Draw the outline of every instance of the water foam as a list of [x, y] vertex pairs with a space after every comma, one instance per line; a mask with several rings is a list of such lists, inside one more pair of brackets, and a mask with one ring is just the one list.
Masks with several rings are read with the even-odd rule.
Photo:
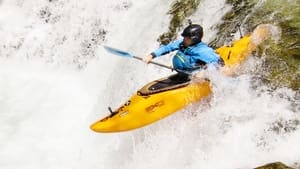
[[[214, 93], [210, 98], [190, 106], [167, 118], [144, 128], [129, 132], [114, 134], [100, 134], [92, 132], [88, 127], [91, 123], [107, 114], [107, 106], [117, 107], [141, 86], [150, 80], [169, 74], [169, 72], [133, 61], [109, 55], [96, 45], [92, 46], [93, 58], [80, 57], [79, 63], [75, 54], [87, 48], [81, 43], [89, 40], [94, 30], [90, 27], [99, 17], [101, 21], [98, 26], [108, 31], [104, 41], [98, 41], [138, 54], [151, 52], [158, 45], [153, 43], [158, 35], [166, 28], [167, 17], [165, 12], [172, 1], [160, 2], [150, 1], [144, 2], [118, 1], [95, 1], [83, 2], [68, 1], [51, 3], [43, 1], [32, 2], [4, 1], [1, 5], [1, 13], [18, 19], [7, 20], [5, 16], [0, 19], [0, 29], [8, 48], [1, 49], [0, 86], [0, 166], [5, 169], [28, 168], [104, 168], [116, 169], [123, 168], [170, 168], [179, 169], [206, 168], [252, 168], [261, 164], [280, 160], [288, 164], [292, 164], [300, 159], [298, 143], [300, 136], [297, 120], [299, 120], [299, 100], [294, 91], [287, 89], [270, 90], [267, 86], [254, 86], [255, 79], [247, 72], [237, 77], [228, 78], [216, 73], [210, 76]], [[56, 12], [49, 18], [52, 23], [44, 23], [44, 18], [39, 16], [39, 11], [47, 5]], [[87, 62], [85, 69], [75, 70], [67, 65], [76, 65]], [[254, 69], [259, 63], [250, 59], [245, 66]], [[212, 6], [209, 12], [224, 10], [221, 6]], [[207, 24], [206, 29], [211, 26], [208, 19], [202, 22]], [[56, 20], [55, 14], [61, 15], [62, 20]], [[63, 35], [69, 38], [61, 44]], [[214, 35], [208, 31], [207, 38]], [[10, 10], [19, 12], [10, 14]], [[65, 31], [65, 26], [71, 30]], [[23, 22], [16, 22], [21, 18]], [[24, 44], [17, 48], [19, 43]]]

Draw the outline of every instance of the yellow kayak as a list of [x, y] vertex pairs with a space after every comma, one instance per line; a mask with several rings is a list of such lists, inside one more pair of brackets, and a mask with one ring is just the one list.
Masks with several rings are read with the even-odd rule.
[[[154, 81], [149, 83], [143, 87], [119, 108], [114, 111], [110, 110], [110, 115], [96, 122], [89, 127], [96, 132], [118, 132], [131, 130], [145, 126], [161, 119], [185, 107], [190, 104], [200, 100], [211, 94], [211, 89], [209, 81], [204, 79], [200, 82], [182, 81], [176, 79], [176, 75], [171, 75], [171, 76]], [[246, 36], [233, 43], [233, 45], [220, 47], [216, 51], [224, 60], [226, 69], [231, 70], [245, 60], [257, 45], [251, 42], [251, 36]]]

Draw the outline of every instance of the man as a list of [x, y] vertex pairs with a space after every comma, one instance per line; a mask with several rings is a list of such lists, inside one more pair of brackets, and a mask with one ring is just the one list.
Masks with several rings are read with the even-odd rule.
[[215, 53], [213, 49], [209, 47], [202, 41], [203, 33], [203, 29], [200, 25], [196, 24], [190, 24], [190, 25], [186, 27], [181, 35], [182, 35], [184, 39], [178, 40], [161, 47], [153, 52], [149, 55], [144, 57], [143, 60], [145, 63], [149, 63], [153, 59], [160, 56], [176, 50], [178, 50], [176, 54], [173, 58], [173, 67], [178, 73], [180, 77], [185, 78], [189, 75], [196, 71], [198, 72], [200, 71], [203, 75], [203, 71], [207, 68], [218, 65], [223, 65], [224, 63], [220, 56]]

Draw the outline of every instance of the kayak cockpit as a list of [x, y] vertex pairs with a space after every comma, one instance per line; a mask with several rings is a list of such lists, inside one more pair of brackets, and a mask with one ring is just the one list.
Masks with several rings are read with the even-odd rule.
[[189, 76], [185, 74], [178, 73], [164, 78], [159, 79], [149, 83], [143, 87], [139, 90], [137, 91], [138, 95], [146, 96], [152, 94], [158, 93], [174, 89], [180, 88], [186, 86], [190, 83], [191, 80]]

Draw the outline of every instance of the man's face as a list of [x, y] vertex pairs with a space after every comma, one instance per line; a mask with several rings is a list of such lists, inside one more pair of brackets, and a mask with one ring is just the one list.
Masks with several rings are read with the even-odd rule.
[[187, 47], [191, 45], [192, 43], [192, 39], [189, 37], [184, 37], [183, 43], [185, 47]]

